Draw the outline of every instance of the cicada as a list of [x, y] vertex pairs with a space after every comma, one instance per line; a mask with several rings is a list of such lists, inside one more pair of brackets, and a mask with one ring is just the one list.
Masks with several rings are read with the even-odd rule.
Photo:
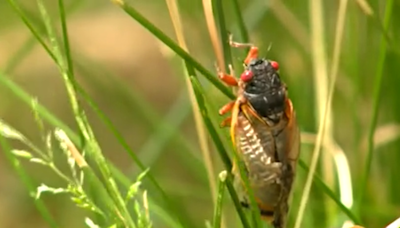
[[218, 70], [218, 77], [228, 85], [237, 87], [237, 98], [220, 108], [219, 114], [223, 115], [231, 111], [231, 116], [225, 119], [220, 125], [230, 127], [231, 138], [238, 155], [239, 161], [235, 161], [232, 171], [234, 178], [234, 184], [239, 193], [241, 202], [244, 207], [249, 207], [249, 197], [239, 173], [237, 162], [243, 162], [247, 176], [262, 218], [272, 223], [275, 228], [285, 228], [289, 206], [289, 199], [296, 171], [296, 166], [300, 149], [300, 133], [292, 103], [288, 96], [287, 87], [282, 81], [278, 72], [280, 66], [277, 62], [258, 57], [258, 49], [255, 45], [235, 42], [230, 39], [231, 47], [251, 47], [244, 61], [245, 69], [238, 80], [234, 77], [232, 67], [229, 75]]

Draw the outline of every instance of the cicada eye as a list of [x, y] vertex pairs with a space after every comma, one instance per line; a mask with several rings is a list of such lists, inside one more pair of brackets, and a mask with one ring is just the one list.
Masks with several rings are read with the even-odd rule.
[[279, 66], [278, 62], [274, 61], [270, 61], [270, 63], [273, 69], [277, 71], [279, 70]]
[[243, 72], [240, 77], [242, 81], [246, 82], [250, 81], [253, 77], [253, 72], [249, 70], [247, 70]]

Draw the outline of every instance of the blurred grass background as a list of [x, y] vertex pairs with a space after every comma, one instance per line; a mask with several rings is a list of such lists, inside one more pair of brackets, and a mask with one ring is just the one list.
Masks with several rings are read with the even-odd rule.
[[[68, 29], [77, 80], [110, 119], [145, 165], [149, 166], [154, 175], [175, 204], [185, 207], [185, 216], [197, 227], [204, 227], [204, 222], [212, 218], [213, 206], [204, 165], [199, 148], [191, 107], [179, 58], [163, 45], [157, 39], [111, 2], [85, 1], [66, 1]], [[360, 1], [348, 1], [343, 41], [341, 49], [339, 68], [332, 107], [332, 132], [334, 141], [344, 151], [350, 167], [354, 200], [358, 199], [358, 193], [365, 191], [361, 207], [355, 211], [366, 227], [384, 227], [400, 215], [400, 171], [398, 167], [400, 142], [399, 56], [400, 31], [396, 26], [400, 21], [400, 3], [394, 0], [390, 24], [384, 36], [383, 29], [386, 1], [369, 1], [373, 15], [360, 5]], [[247, 1], [241, 0], [240, 7], [252, 42], [259, 46], [263, 56], [280, 62], [281, 76], [288, 86], [290, 96], [296, 109], [299, 125], [303, 132], [314, 134], [318, 128], [317, 84], [314, 78], [310, 29], [310, 14], [308, 2], [291, 0], [281, 1], [254, 0]], [[77, 129], [59, 72], [43, 48], [38, 44], [7, 2], [3, 1], [0, 5], [0, 68], [14, 81], [73, 129]], [[0, 158], [0, 227], [48, 227], [34, 207], [31, 198], [5, 159]], [[179, 1], [186, 41], [191, 54], [213, 73], [216, 60], [208, 33], [201, 1]], [[4, 85], [0, 85], [0, 117], [39, 145], [43, 144], [31, 108], [22, 103]], [[133, 180], [139, 171], [118, 141], [87, 105], [82, 103], [104, 155]], [[346, 218], [318, 187], [312, 186], [302, 227], [339, 227]], [[65, 196], [44, 195], [44, 200], [61, 227], [83, 227], [83, 219], [88, 213], [79, 209]], [[382, 80], [372, 165], [366, 190], [361, 187], [365, 173], [368, 148], [368, 134], [373, 116], [375, 93], [375, 77], [380, 74], [379, 63], [382, 51], [381, 40], [385, 35], [388, 43], [383, 65]], [[131, 5], [175, 40], [175, 35], [164, 0], [134, 1]], [[338, 1], [323, 1], [323, 22], [328, 68], [331, 67], [338, 7]], [[339, 192], [337, 171], [333, 165], [331, 156], [322, 157], [317, 171], [335, 192]], [[37, 184], [44, 183], [54, 187], [61, 183], [59, 178], [37, 164], [23, 163]], [[306, 178], [306, 172], [299, 167], [291, 215], [291, 226], [294, 222]], [[232, 4], [223, 2], [228, 30], [240, 38]], [[215, 108], [222, 105], [229, 100], [201, 78]], [[36, 4], [20, 1], [27, 13], [33, 18], [40, 18]], [[301, 158], [308, 163], [312, 155], [313, 144], [303, 143]], [[239, 50], [232, 50], [237, 74], [241, 69], [237, 62], [241, 61], [245, 53]], [[212, 147], [215, 173], [224, 170], [219, 157]], [[45, 1], [53, 18], [58, 18], [55, 2]], [[228, 199], [224, 206], [228, 216], [236, 217], [233, 207]], [[154, 227], [167, 227], [154, 216]], [[237, 220], [227, 219], [230, 227], [239, 227]], [[327, 155], [329, 148], [324, 147], [322, 153]], [[267, 52], [270, 43], [273, 47]]]

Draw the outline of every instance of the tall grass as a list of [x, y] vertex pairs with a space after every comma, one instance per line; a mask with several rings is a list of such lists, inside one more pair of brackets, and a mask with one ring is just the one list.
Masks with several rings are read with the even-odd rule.
[[[306, 4], [295, 1], [207, 1], [190, 3], [183, 1], [128, 2], [116, 0], [98, 5], [59, 1], [54, 2], [38, 0], [31, 4], [15, 0], [8, 0], [8, 8], [1, 6], [0, 13], [15, 15], [7, 19], [20, 31], [29, 32], [30, 38], [16, 48], [15, 54], [6, 54], [5, 64], [0, 66], [0, 145], [9, 163], [22, 181], [24, 189], [35, 199], [28, 204], [20, 204], [20, 208], [29, 208], [34, 205], [48, 227], [173, 227], [263, 227], [256, 210], [245, 210], [240, 206], [230, 173], [234, 154], [227, 130], [217, 128], [222, 118], [217, 115], [217, 109], [236, 95], [216, 77], [215, 63], [226, 72], [230, 63], [240, 72], [244, 52], [232, 49], [227, 45], [228, 34], [232, 33], [236, 40], [258, 44], [263, 55], [280, 63], [282, 78], [288, 86], [302, 133], [302, 148], [290, 212], [289, 227], [337, 227], [354, 223], [367, 227], [383, 227], [398, 218], [400, 192], [398, 165], [399, 128], [398, 76], [399, 46], [396, 41], [400, 34], [396, 29], [398, 7], [391, 1], [377, 1], [370, 5], [365, 1], [349, 1], [330, 2], [311, 0]], [[157, 50], [138, 59], [139, 63], [129, 73], [135, 83], [129, 85], [115, 68], [108, 67], [78, 48], [71, 37], [76, 29], [70, 25], [70, 13], [77, 11], [82, 15], [111, 11], [146, 30], [138, 30], [137, 37], [146, 33], [170, 49], [167, 54], [162, 45], [156, 46]], [[70, 116], [58, 112], [36, 98], [43, 90], [52, 91], [52, 85], [38, 78], [39, 90], [24, 86], [18, 79], [22, 75], [30, 76], [31, 72], [18, 70], [36, 48], [43, 49], [58, 72], [58, 79], [64, 86], [69, 103]], [[139, 79], [144, 78], [151, 89], [161, 84], [165, 91], [158, 91], [156, 99], [150, 97], [151, 91], [140, 90]], [[164, 81], [155, 80], [156, 76], [141, 72], [138, 66], [148, 68], [162, 68]], [[48, 193], [68, 195], [76, 207], [61, 207], [71, 203], [54, 201], [59, 196], [44, 196]], [[163, 96], [178, 96], [163, 111]], [[28, 226], [21, 220], [7, 222], [17, 226]], [[52, 215], [54, 202], [61, 217]], [[180, 88], [181, 95], [174, 95], [173, 86]], [[122, 165], [128, 159], [132, 165], [126, 169]], [[22, 213], [17, 210], [8, 210], [9, 215]], [[33, 119], [23, 126], [17, 121]], [[71, 220], [70, 213], [82, 215]], [[128, 44], [114, 41], [115, 47]], [[2, 29], [0, 33], [6, 35], [9, 31]], [[107, 39], [104, 33], [97, 39]], [[266, 51], [272, 42], [271, 51]]]

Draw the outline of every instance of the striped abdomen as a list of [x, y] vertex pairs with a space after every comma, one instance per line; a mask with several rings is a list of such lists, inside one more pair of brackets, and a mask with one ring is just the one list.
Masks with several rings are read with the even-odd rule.
[[[269, 126], [255, 118], [247, 119], [241, 112], [238, 117], [238, 122], [235, 133], [238, 152], [241, 159], [245, 164], [251, 188], [252, 188], [260, 208], [272, 212], [279, 202], [281, 194], [281, 186], [280, 182], [281, 172], [281, 163], [277, 160], [276, 141], [273, 132]], [[244, 200], [248, 202], [247, 197]]]

